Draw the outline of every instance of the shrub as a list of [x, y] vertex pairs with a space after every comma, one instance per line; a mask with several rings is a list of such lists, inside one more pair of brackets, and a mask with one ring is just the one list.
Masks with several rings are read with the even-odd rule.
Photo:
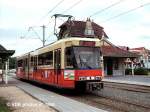
[[11, 112], [11, 109], [6, 105], [7, 101], [3, 98], [0, 97], [0, 112]]
[[131, 75], [132, 73], [132, 69], [128, 68], [125, 70], [125, 74], [127, 75]]
[[148, 75], [148, 69], [144, 68], [138, 68], [134, 70], [134, 73], [137, 75]]
[[[148, 75], [150, 71], [148, 69], [144, 68], [138, 68], [134, 69], [134, 74], [137, 75]], [[130, 75], [132, 74], [132, 69], [126, 69], [125, 72], [125, 74]]]

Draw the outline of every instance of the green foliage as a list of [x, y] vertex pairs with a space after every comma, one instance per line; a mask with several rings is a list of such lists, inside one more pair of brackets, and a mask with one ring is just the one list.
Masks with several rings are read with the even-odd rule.
[[0, 97], [0, 112], [11, 112], [10, 108], [6, 105], [7, 101]]
[[0, 69], [2, 69], [2, 63], [0, 61]]
[[132, 73], [132, 69], [128, 68], [125, 70], [125, 74], [127, 75], [131, 75]]
[[135, 74], [140, 75], [148, 75], [148, 69], [144, 68], [137, 68], [139, 69], [135, 69]]
[[[9, 68], [11, 69], [15, 69], [16, 67], [16, 57], [10, 57], [9, 60]], [[5, 65], [5, 61], [0, 60], [0, 69], [2, 69], [2, 62], [4, 66]]]
[[[148, 75], [150, 72], [150, 70], [145, 68], [138, 68], [134, 69], [134, 74], [137, 75]], [[132, 69], [126, 69], [125, 72], [125, 74], [130, 75], [132, 74]]]
[[10, 58], [9, 59], [9, 68], [11, 69], [15, 69], [16, 67], [16, 57], [12, 57]]

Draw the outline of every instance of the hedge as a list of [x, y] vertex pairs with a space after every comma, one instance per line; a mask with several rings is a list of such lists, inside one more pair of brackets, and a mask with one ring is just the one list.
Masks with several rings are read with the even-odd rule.
[[[144, 68], [138, 68], [134, 69], [134, 74], [137, 75], [149, 75], [150, 71], [150, 69]], [[132, 73], [132, 69], [129, 69], [129, 68], [125, 70], [125, 74], [127, 75], [131, 75]]]

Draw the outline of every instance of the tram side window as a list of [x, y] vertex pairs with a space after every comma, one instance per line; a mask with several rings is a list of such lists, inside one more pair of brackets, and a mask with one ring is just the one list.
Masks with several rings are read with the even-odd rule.
[[17, 65], [18, 67], [22, 67], [23, 65], [23, 60], [18, 60]]
[[53, 65], [53, 51], [50, 51], [49, 55], [50, 55], [49, 59], [49, 63], [52, 67]]
[[37, 66], [37, 57], [36, 55], [33, 59], [34, 63], [34, 66]]
[[72, 55], [72, 48], [68, 47], [67, 49], [66, 47], [65, 54], [65, 64], [66, 68], [73, 68], [73, 64]]
[[26, 57], [24, 60], [24, 66], [28, 66], [28, 59]]
[[47, 52], [39, 55], [38, 58], [38, 65], [51, 65], [52, 67], [53, 63], [53, 52], [51, 51], [49, 52]]
[[34, 57], [31, 57], [30, 64], [32, 66], [34, 66]]

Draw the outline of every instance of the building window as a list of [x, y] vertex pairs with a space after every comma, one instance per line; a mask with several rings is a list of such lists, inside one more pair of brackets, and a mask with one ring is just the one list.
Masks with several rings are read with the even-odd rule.
[[114, 69], [117, 70], [119, 69], [119, 62], [117, 58], [114, 62]]
[[94, 30], [90, 29], [86, 29], [85, 31], [85, 35], [94, 35]]

